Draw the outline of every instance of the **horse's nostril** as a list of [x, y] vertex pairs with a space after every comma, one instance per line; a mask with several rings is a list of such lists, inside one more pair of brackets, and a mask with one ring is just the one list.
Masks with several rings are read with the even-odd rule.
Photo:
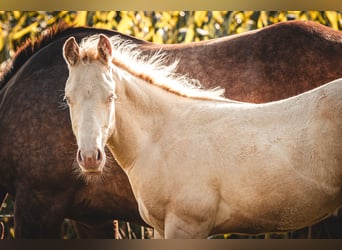
[[100, 150], [98, 149], [97, 150], [96, 160], [98, 161], [101, 161], [102, 159], [102, 154]]
[[79, 162], [83, 162], [83, 159], [82, 154], [80, 150], [78, 150], [78, 152], [77, 157]]

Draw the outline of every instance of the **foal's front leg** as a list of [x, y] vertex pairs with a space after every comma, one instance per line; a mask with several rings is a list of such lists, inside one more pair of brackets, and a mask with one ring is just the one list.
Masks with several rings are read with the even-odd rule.
[[158, 231], [154, 229], [153, 233], [154, 231], [153, 239], [164, 239], [164, 238]]
[[210, 225], [210, 220], [205, 220], [199, 221], [195, 219], [197, 218], [187, 216], [182, 217], [172, 213], [167, 215], [165, 222], [165, 231], [164, 233], [165, 239], [203, 239], [208, 237], [210, 233], [209, 231]]

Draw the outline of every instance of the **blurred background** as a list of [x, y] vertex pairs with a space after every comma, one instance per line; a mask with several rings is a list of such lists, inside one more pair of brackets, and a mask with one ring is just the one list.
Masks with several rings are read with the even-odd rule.
[[342, 25], [342, 12], [332, 11], [57, 11], [53, 12], [43, 11], [0, 11], [0, 62], [4, 62], [10, 58], [18, 47], [28, 38], [33, 39], [55, 23], [62, 20], [70, 25], [95, 27], [111, 29], [145, 40], [151, 41], [157, 43], [183, 43], [210, 39], [243, 32], [264, 27], [274, 23], [291, 20], [312, 20], [341, 31]]
[[[33, 40], [51, 26], [60, 21], [76, 26], [87, 26], [110, 29], [145, 40], [157, 43], [184, 43], [210, 39], [244, 32], [264, 27], [274, 23], [292, 20], [311, 20], [330, 27], [336, 30], [342, 30], [342, 11], [51, 11], [0, 11], [0, 71], [11, 59], [17, 49], [28, 39]], [[3, 238], [10, 239], [14, 237], [13, 220], [13, 202], [8, 198], [0, 209], [0, 239], [1, 237], [1, 228], [5, 227]], [[150, 229], [124, 222], [115, 222], [117, 232], [121, 238], [150, 238], [152, 234]], [[66, 219], [62, 227], [64, 239], [74, 239], [76, 235], [70, 222]], [[272, 238], [305, 238], [310, 228], [300, 232], [292, 232], [279, 235], [273, 235]], [[219, 237], [230, 238], [235, 236], [227, 234]], [[252, 238], [263, 238], [265, 236], [253, 236]]]

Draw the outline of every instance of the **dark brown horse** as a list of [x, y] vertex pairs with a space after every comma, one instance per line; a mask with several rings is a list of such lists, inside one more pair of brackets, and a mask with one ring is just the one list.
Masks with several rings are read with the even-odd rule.
[[[136, 202], [129, 187], [127, 177], [112, 159], [109, 164], [110, 170], [100, 183], [85, 183], [72, 168], [77, 147], [72, 132], [67, 110], [63, 109], [62, 101], [64, 86], [67, 76], [67, 67], [62, 57], [62, 45], [68, 37], [75, 36], [78, 41], [85, 36], [101, 33], [111, 36], [119, 33], [113, 31], [90, 28], [68, 28], [60, 25], [34, 43], [29, 42], [20, 48], [13, 59], [12, 67], [7, 69], [3, 75], [0, 86], [0, 201], [7, 192], [15, 199], [15, 230], [17, 238], [34, 238], [59, 237], [61, 223], [65, 217], [79, 222], [82, 228], [87, 229], [90, 237], [111, 237], [113, 233], [109, 226], [113, 218], [144, 225], [137, 210]], [[198, 43], [170, 45], [157, 45], [122, 35], [126, 39], [139, 44], [148, 55], [162, 48], [169, 54], [171, 60], [180, 59], [178, 71], [189, 75], [212, 87], [225, 81], [226, 96], [231, 99], [254, 102], [266, 102], [292, 96], [342, 76], [342, 33], [312, 22], [288, 22], [278, 24], [259, 30]]]

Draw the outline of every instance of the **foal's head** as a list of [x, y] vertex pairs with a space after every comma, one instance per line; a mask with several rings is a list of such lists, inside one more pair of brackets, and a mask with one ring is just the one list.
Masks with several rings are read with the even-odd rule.
[[66, 83], [65, 90], [65, 98], [69, 106], [73, 132], [76, 136], [78, 147], [77, 160], [84, 174], [95, 175], [102, 173], [106, 158], [104, 148], [108, 137], [112, 134], [114, 126], [114, 114], [115, 108], [114, 104], [115, 88], [115, 84], [112, 74], [112, 46], [110, 41], [105, 35], [100, 35], [96, 46], [93, 46], [85, 44], [80, 48], [76, 42], [74, 37], [69, 38], [65, 43], [63, 49], [63, 55], [67, 63], [69, 70], [69, 76]]

